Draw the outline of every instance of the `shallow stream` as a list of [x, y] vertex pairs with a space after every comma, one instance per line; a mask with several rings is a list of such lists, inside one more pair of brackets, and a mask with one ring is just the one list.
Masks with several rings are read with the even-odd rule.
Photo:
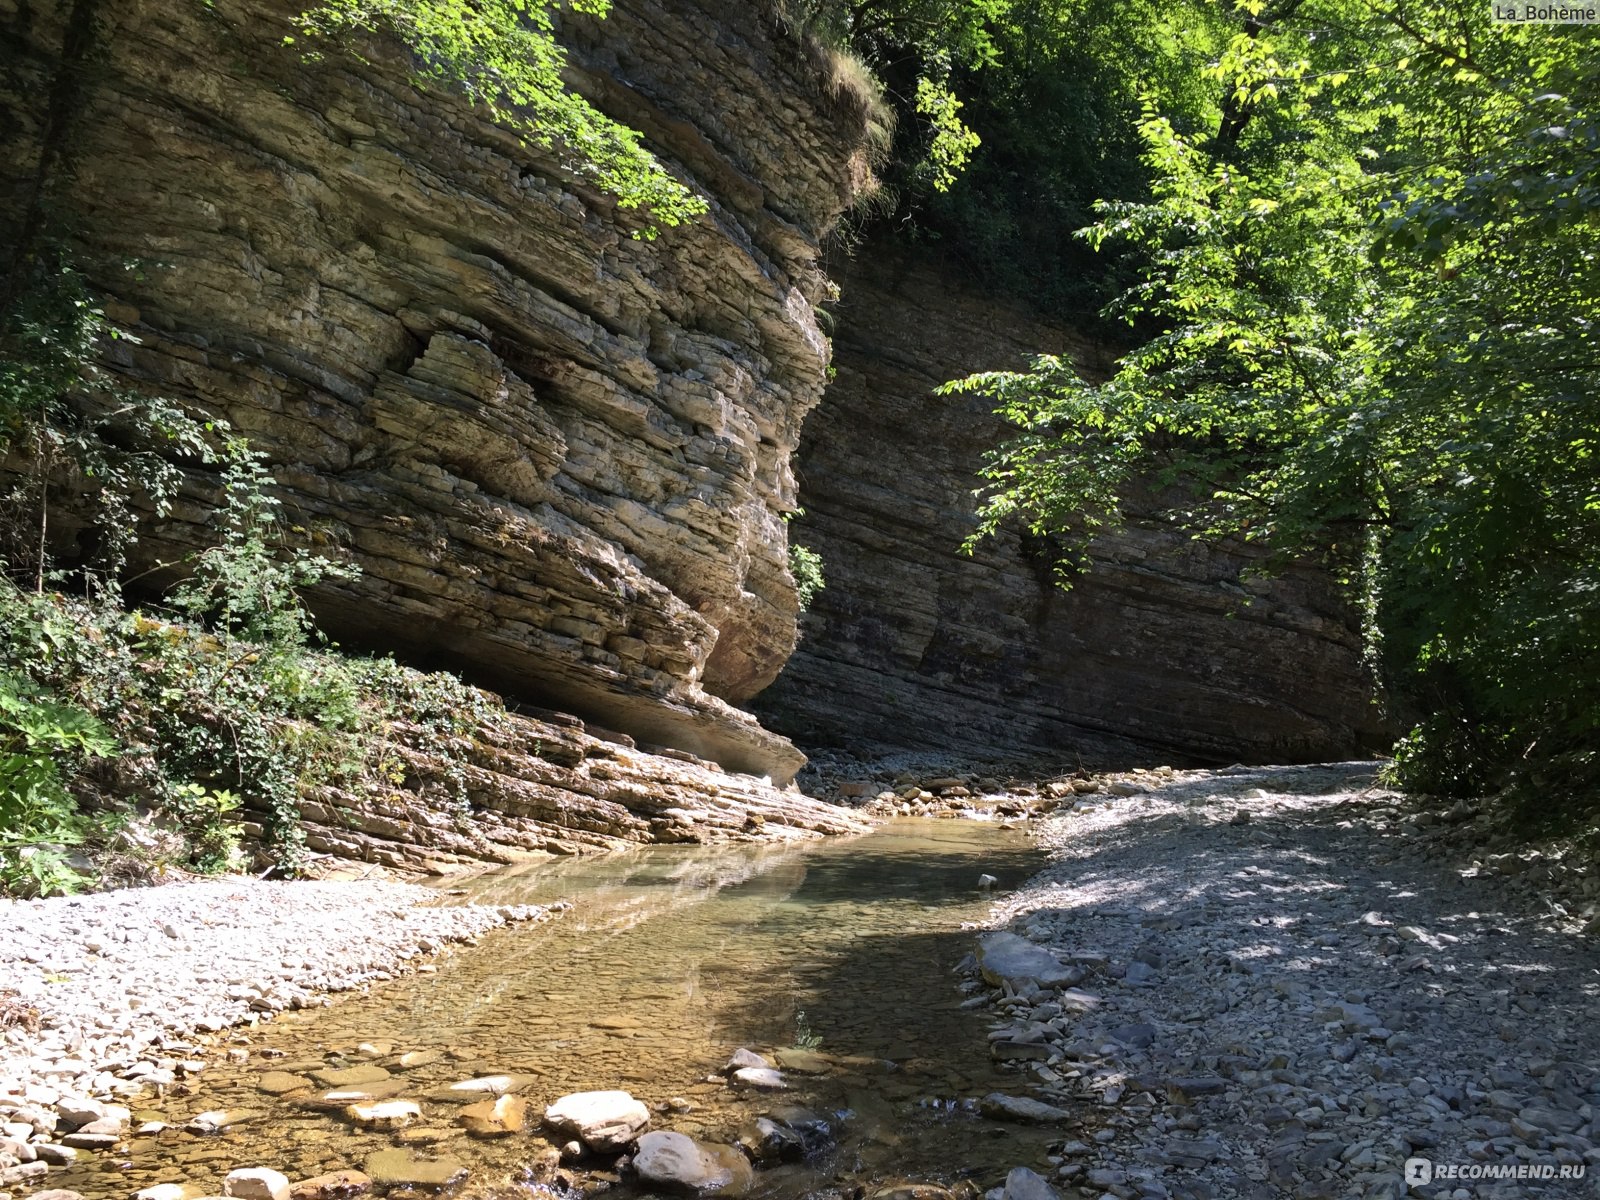
[[[295, 1179], [364, 1165], [372, 1154], [401, 1146], [419, 1158], [446, 1158], [468, 1168], [467, 1194], [510, 1194], [543, 1144], [536, 1132], [478, 1141], [454, 1126], [456, 1106], [427, 1100], [429, 1092], [470, 1077], [510, 1072], [538, 1077], [526, 1092], [534, 1122], [541, 1106], [570, 1091], [624, 1088], [651, 1106], [685, 1100], [690, 1111], [658, 1111], [651, 1126], [727, 1142], [752, 1118], [783, 1105], [802, 1104], [836, 1121], [838, 1147], [804, 1162], [757, 1172], [756, 1195], [780, 1198], [898, 1178], [948, 1182], [967, 1176], [987, 1188], [1014, 1165], [1038, 1165], [1052, 1131], [989, 1122], [961, 1103], [1000, 1089], [1020, 1094], [1022, 1079], [989, 1060], [985, 1010], [964, 1010], [952, 968], [973, 946], [972, 926], [989, 908], [976, 880], [989, 872], [1004, 890], [1019, 885], [1043, 863], [1025, 834], [979, 820], [898, 820], [862, 838], [792, 846], [651, 848], [608, 857], [536, 865], [479, 876], [444, 902], [541, 903], [567, 898], [574, 909], [546, 924], [508, 927], [437, 960], [437, 971], [405, 976], [324, 1008], [287, 1013], [247, 1033], [246, 1063], [215, 1062], [193, 1094], [138, 1102], [135, 1121], [162, 1120], [174, 1127], [51, 1176], [53, 1185], [120, 1200], [153, 1182], [191, 1183], [213, 1196], [234, 1166], [269, 1166]], [[267, 1095], [259, 1086], [266, 1071], [300, 1074], [367, 1063], [389, 1070], [397, 1097], [420, 1100], [423, 1126], [396, 1133], [354, 1129], [341, 1115], [305, 1108], [303, 1095]], [[788, 1056], [790, 1092], [764, 1093], [733, 1089], [717, 1073], [741, 1046], [767, 1054], [799, 1044], [816, 1053]], [[193, 1115], [209, 1110], [241, 1110], [246, 1118], [210, 1138], [181, 1130]], [[586, 1160], [573, 1173], [591, 1186], [608, 1164]]]

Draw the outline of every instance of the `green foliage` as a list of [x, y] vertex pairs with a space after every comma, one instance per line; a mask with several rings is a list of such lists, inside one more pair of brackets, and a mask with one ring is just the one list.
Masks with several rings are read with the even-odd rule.
[[103, 725], [82, 709], [52, 700], [27, 681], [0, 672], [0, 892], [42, 895], [77, 889], [79, 877], [66, 865], [62, 847], [82, 843], [85, 823], [65, 785], [65, 773], [85, 759], [115, 753], [118, 744]]
[[790, 572], [795, 582], [798, 606], [801, 612], [807, 611], [816, 594], [825, 587], [822, 558], [817, 552], [797, 543], [790, 543], [788, 555]]
[[206, 619], [239, 638], [280, 648], [303, 645], [312, 630], [311, 618], [300, 599], [300, 590], [328, 579], [352, 579], [356, 572], [287, 540], [281, 527], [281, 503], [266, 490], [274, 482], [262, 455], [237, 438], [226, 445], [223, 501], [217, 515], [222, 527], [222, 542], [200, 553], [192, 562], [189, 577], [170, 594], [170, 603], [193, 619]]
[[794, 1044], [797, 1048], [815, 1050], [822, 1044], [823, 1040], [822, 1036], [814, 1032], [810, 1025], [806, 1014], [802, 1009], [795, 1013], [796, 1033]]
[[[302, 798], [315, 792], [326, 807], [330, 788], [398, 798], [427, 796], [452, 802], [463, 815], [471, 808], [466, 761], [478, 738], [492, 736], [507, 720], [502, 704], [449, 675], [417, 673], [386, 659], [351, 658], [329, 650], [240, 640], [231, 633], [53, 593], [32, 593], [0, 581], [0, 683], [35, 707], [32, 729], [45, 714], [67, 731], [99, 731], [113, 742], [88, 738], [68, 755], [59, 746], [42, 759], [53, 788], [43, 826], [53, 844], [78, 844], [99, 855], [133, 853], [117, 826], [137, 814], [171, 836], [156, 849], [143, 851], [146, 872], [175, 867], [204, 872], [240, 869], [246, 862], [238, 847], [247, 823], [259, 826], [257, 842], [265, 861], [292, 870], [305, 858], [299, 819]], [[115, 770], [109, 774], [97, 767], [109, 745], [117, 749]], [[20, 733], [0, 725], [7, 762]], [[418, 773], [414, 754], [426, 754], [430, 771]]]
[[0, 527], [0, 563], [17, 574], [28, 573], [41, 588], [49, 565], [49, 499], [53, 489], [71, 488], [90, 493], [99, 549], [85, 567], [88, 583], [114, 588], [134, 535], [136, 506], [160, 515], [168, 511], [182, 477], [167, 455], [206, 456], [206, 427], [173, 403], [120, 384], [98, 362], [103, 348], [137, 340], [108, 321], [61, 245], [47, 239], [16, 262], [0, 307], [0, 452], [13, 451], [26, 461], [27, 468], [10, 483]]
[[1515, 783], [1536, 791], [1600, 789], [1600, 512], [1593, 398], [1600, 384], [1592, 337], [1600, 317], [1600, 63], [1594, 30], [1494, 25], [1481, 4], [1443, 5], [1414, 20], [1339, 0], [1306, 0], [1275, 13], [1259, 3], [1206, 76], [1222, 95], [1213, 125], [1189, 131], [1152, 105], [1139, 125], [1154, 186], [1149, 200], [1103, 202], [1087, 240], [1136, 244], [1150, 264], [1116, 311], [1159, 332], [1127, 355], [1112, 380], [1089, 385], [1062, 359], [1040, 358], [1029, 372], [978, 376], [959, 385], [992, 394], [1020, 433], [988, 465], [984, 533], [1019, 518], [1035, 532], [1087, 534], [1119, 519], [1132, 492], [1186, 496], [1169, 514], [1196, 532], [1236, 534], [1287, 555], [1315, 555], [1339, 572], [1370, 612], [1369, 642], [1398, 717], [1413, 728], [1395, 768], [1404, 783], [1441, 792], [1481, 791]]
[[[553, 15], [559, 6], [551, 0], [325, 0], [299, 17], [299, 28], [315, 45], [337, 40], [344, 45], [356, 31], [382, 31], [398, 37], [415, 56], [415, 81], [421, 86], [443, 85], [454, 88], [489, 110], [495, 120], [539, 147], [563, 152], [568, 166], [615, 196], [621, 209], [645, 211], [649, 223], [635, 232], [637, 237], [654, 238], [658, 225], [677, 226], [708, 210], [706, 202], [667, 172], [643, 145], [639, 134], [605, 116], [563, 84], [566, 54], [554, 39]], [[599, 18], [608, 14], [611, 0], [565, 0], [564, 8]]]

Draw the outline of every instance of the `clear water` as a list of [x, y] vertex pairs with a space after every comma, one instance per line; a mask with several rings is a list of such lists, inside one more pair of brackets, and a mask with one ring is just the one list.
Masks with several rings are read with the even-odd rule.
[[[959, 1104], [997, 1090], [1020, 1092], [1023, 1080], [988, 1058], [985, 1010], [963, 1010], [952, 968], [973, 946], [970, 924], [984, 920], [989, 905], [975, 884], [983, 872], [1014, 888], [1038, 868], [1041, 858], [1024, 833], [970, 820], [904, 820], [857, 839], [784, 847], [660, 848], [485, 874], [441, 902], [540, 903], [567, 898], [575, 909], [546, 925], [506, 928], [437, 961], [437, 973], [407, 976], [326, 1008], [286, 1014], [249, 1033], [249, 1062], [213, 1066], [195, 1094], [142, 1102], [140, 1115], [178, 1126], [52, 1175], [51, 1185], [121, 1199], [152, 1182], [192, 1183], [213, 1196], [234, 1166], [271, 1166], [296, 1179], [362, 1165], [370, 1153], [395, 1146], [397, 1134], [358, 1130], [341, 1118], [259, 1090], [260, 1073], [345, 1065], [363, 1042], [390, 1051], [376, 1062], [407, 1082], [401, 1097], [421, 1100], [425, 1126], [440, 1129], [442, 1141], [411, 1147], [419, 1157], [447, 1157], [470, 1169], [466, 1194], [506, 1193], [543, 1143], [537, 1132], [476, 1141], [452, 1126], [457, 1106], [427, 1101], [427, 1092], [471, 1076], [519, 1071], [540, 1077], [527, 1094], [532, 1112], [565, 1092], [622, 1088], [649, 1104], [683, 1098], [694, 1110], [660, 1113], [652, 1126], [728, 1142], [747, 1121], [777, 1105], [799, 1103], [840, 1120], [839, 1146], [831, 1155], [757, 1174], [757, 1196], [786, 1197], [897, 1178], [948, 1182], [965, 1177], [987, 1187], [1013, 1165], [1038, 1165], [1052, 1131], [989, 1123]], [[788, 1074], [794, 1090], [779, 1095], [734, 1091], [716, 1073], [739, 1046], [766, 1053], [810, 1039], [824, 1058], [822, 1075]], [[186, 1134], [180, 1128], [196, 1112], [243, 1109], [253, 1117], [215, 1138]], [[576, 1173], [587, 1189], [605, 1183], [604, 1163], [583, 1163]], [[437, 1061], [401, 1071], [399, 1054], [440, 1051]]]

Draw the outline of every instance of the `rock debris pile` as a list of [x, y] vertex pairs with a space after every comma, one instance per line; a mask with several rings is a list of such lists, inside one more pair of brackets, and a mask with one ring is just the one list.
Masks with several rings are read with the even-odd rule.
[[1050, 1156], [1066, 1194], [1138, 1200], [1476, 1198], [1591, 1195], [1600, 1166], [1600, 1026], [1594, 1021], [1600, 954], [1579, 935], [1600, 887], [1592, 864], [1570, 865], [1552, 877], [1548, 852], [1510, 853], [1481, 828], [1471, 805], [1432, 815], [1377, 787], [1370, 764], [1129, 776], [1110, 784], [1111, 798], [1041, 827], [1058, 860], [1000, 906], [1012, 929], [983, 936], [963, 987], [974, 1006], [999, 1005], [991, 1052], [1027, 1076], [1038, 1099], [990, 1096], [983, 1110], [1000, 1119], [1060, 1122], [1068, 1134]]

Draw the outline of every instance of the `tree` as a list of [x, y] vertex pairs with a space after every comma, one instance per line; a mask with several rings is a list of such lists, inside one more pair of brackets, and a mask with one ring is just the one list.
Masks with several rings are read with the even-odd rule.
[[1596, 468], [1600, 300], [1600, 58], [1592, 28], [1494, 25], [1486, 6], [1463, 1], [1416, 11], [1335, 0], [1245, 4], [1245, 23], [1207, 74], [1222, 95], [1209, 127], [1187, 132], [1152, 103], [1138, 128], [1154, 183], [1149, 200], [1103, 202], [1084, 236], [1093, 246], [1121, 240], [1142, 248], [1149, 264], [1117, 309], [1160, 330], [1125, 356], [1112, 380], [1091, 386], [1060, 359], [1040, 358], [1029, 372], [978, 376], [957, 385], [990, 393], [1020, 431], [986, 469], [985, 533], [1018, 518], [1038, 532], [1076, 531], [1080, 539], [1118, 518], [1129, 489], [1154, 480], [1192, 498], [1170, 514], [1196, 533], [1232, 534], [1330, 564], [1367, 607], [1369, 646], [1407, 735], [1399, 747], [1397, 774], [1414, 787], [1465, 794], [1506, 785], [1595, 793], [1600, 777], [1600, 475]]

